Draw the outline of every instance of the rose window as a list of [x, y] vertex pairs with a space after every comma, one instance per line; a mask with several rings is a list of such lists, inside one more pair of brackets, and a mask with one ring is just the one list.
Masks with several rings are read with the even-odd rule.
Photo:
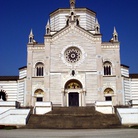
[[81, 52], [78, 48], [74, 47], [70, 47], [72, 48], [68, 48], [65, 52], [65, 59], [70, 63], [75, 63], [79, 61], [81, 57]]

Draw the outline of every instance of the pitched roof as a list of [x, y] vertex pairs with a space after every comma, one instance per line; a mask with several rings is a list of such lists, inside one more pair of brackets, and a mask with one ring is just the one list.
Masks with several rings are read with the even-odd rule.
[[129, 74], [129, 77], [132, 78], [138, 78], [138, 74]]
[[129, 68], [129, 66], [122, 64], [120, 65], [127, 68]]
[[19, 76], [0, 76], [0, 81], [17, 81], [19, 78]]

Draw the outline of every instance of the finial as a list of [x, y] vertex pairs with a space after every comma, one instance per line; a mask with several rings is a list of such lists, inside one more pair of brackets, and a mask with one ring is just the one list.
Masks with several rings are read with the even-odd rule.
[[50, 24], [50, 21], [48, 19], [46, 27], [47, 26], [51, 25]]
[[114, 32], [112, 33], [117, 34], [116, 28], [114, 26]]
[[75, 8], [75, 0], [70, 0], [70, 8], [73, 8], [71, 9]]
[[97, 17], [95, 20], [95, 24], [99, 24]]
[[33, 30], [31, 29], [29, 37], [30, 36], [35, 36], [33, 34]]

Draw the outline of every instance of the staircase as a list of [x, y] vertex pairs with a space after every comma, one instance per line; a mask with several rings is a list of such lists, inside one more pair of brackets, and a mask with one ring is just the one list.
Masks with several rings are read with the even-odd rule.
[[34, 129], [87, 129], [112, 128], [120, 128], [121, 126], [121, 124], [118, 118], [115, 114], [103, 114], [96, 111], [94, 107], [55, 107], [52, 111], [44, 115], [31, 115], [27, 125], [26, 124], [25, 128]]

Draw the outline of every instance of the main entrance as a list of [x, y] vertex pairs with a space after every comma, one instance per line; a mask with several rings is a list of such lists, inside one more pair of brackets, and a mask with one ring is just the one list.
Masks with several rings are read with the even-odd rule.
[[70, 94], [69, 92], [69, 106], [79, 106], [79, 93], [75, 92], [71, 92]]
[[72, 106], [70, 107], [75, 106], [84, 106], [85, 104], [85, 100], [84, 102], [85, 96], [85, 91], [83, 91], [83, 88], [81, 82], [75, 79], [73, 79], [68, 81], [67, 81], [65, 85], [65, 88], [63, 92], [63, 106], [68, 106], [66, 107]]

